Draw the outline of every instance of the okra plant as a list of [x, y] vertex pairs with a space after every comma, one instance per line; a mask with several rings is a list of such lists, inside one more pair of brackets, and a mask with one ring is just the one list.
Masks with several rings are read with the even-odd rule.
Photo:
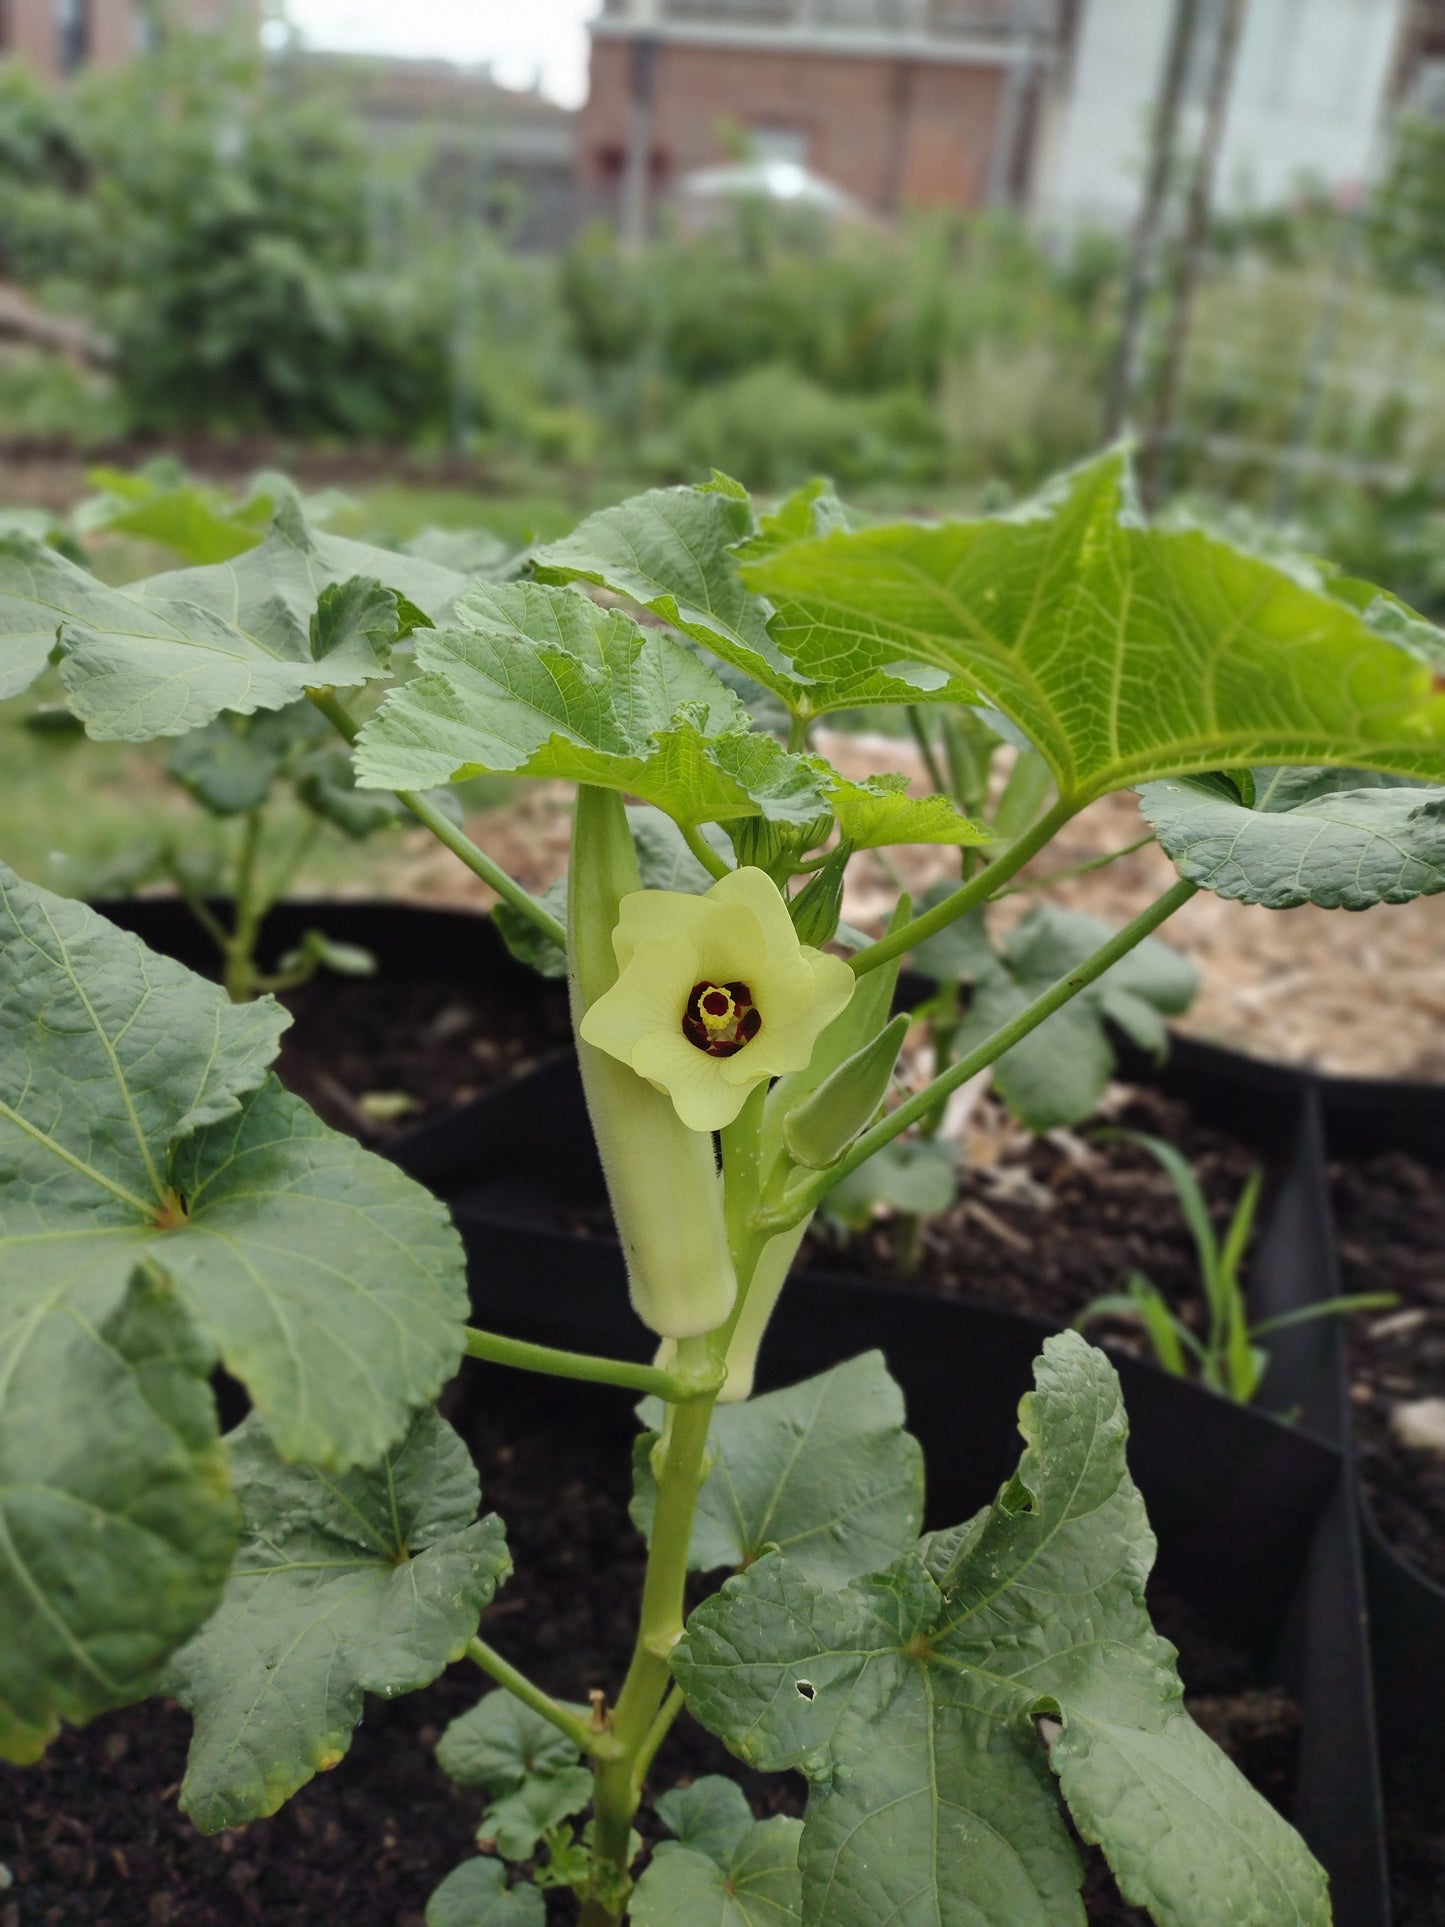
[[[300, 697], [284, 706], [224, 712], [174, 738], [164, 764], [167, 776], [212, 820], [214, 835], [203, 838], [184, 820], [173, 833], [147, 835], [130, 844], [87, 879], [92, 893], [124, 895], [163, 878], [177, 890], [216, 949], [223, 983], [234, 1001], [296, 987], [323, 969], [350, 976], [372, 974], [376, 960], [312, 927], [269, 973], [259, 964], [258, 945], [267, 914], [287, 891], [328, 831], [359, 844], [405, 820], [405, 811], [387, 792], [358, 793], [347, 748], [312, 705]], [[284, 476], [261, 473], [237, 503], [220, 490], [188, 479], [176, 462], [161, 458], [133, 474], [103, 468], [90, 473], [100, 492], [77, 507], [70, 531], [34, 517], [29, 530], [84, 567], [88, 555], [77, 539], [120, 534], [172, 551], [200, 567], [204, 595], [227, 593], [227, 572], [214, 565], [235, 562], [229, 585], [239, 604], [272, 581], [297, 620], [311, 604], [309, 648], [318, 661], [372, 624], [384, 645], [402, 636], [420, 611], [398, 614], [397, 596], [360, 572], [368, 562], [383, 565], [394, 584], [411, 581], [435, 603], [473, 574], [506, 579], [514, 559], [494, 537], [428, 530], [400, 557], [324, 533], [312, 524], [328, 519], [345, 500], [332, 494], [303, 499]], [[85, 726], [82, 712], [43, 702], [25, 720], [66, 754], [68, 736]], [[293, 553], [278, 577], [279, 543], [288, 533], [320, 557], [322, 592], [312, 594], [316, 565]], [[162, 598], [186, 597], [194, 586], [188, 573], [173, 572], [154, 584]], [[271, 536], [264, 559], [242, 560]], [[431, 799], [450, 810], [449, 797]]]
[[[1102, 1846], [1127, 1897], [1175, 1927], [1316, 1927], [1330, 1918], [1322, 1869], [1184, 1710], [1173, 1649], [1152, 1631], [1143, 1596], [1155, 1546], [1125, 1462], [1126, 1423], [1112, 1366], [1074, 1332], [1049, 1340], [1021, 1408], [1022, 1458], [977, 1517], [924, 1533], [920, 1457], [881, 1357], [868, 1354], [797, 1388], [754, 1395], [755, 1365], [800, 1238], [829, 1191], [1025, 1040], [1070, 1040], [1069, 1012], [1200, 888], [1278, 907], [1305, 901], [1360, 908], [1442, 887], [1445, 719], [1431, 631], [1382, 593], [1139, 519], [1123, 455], [1112, 452], [1007, 517], [856, 530], [816, 486], [761, 517], [730, 480], [642, 495], [532, 554], [526, 580], [485, 583], [316, 535], [293, 513], [239, 559], [114, 590], [23, 536], [0, 550], [0, 674], [13, 692], [56, 657], [68, 700], [93, 735], [142, 741], [308, 700], [352, 748], [358, 785], [397, 796], [567, 969], [585, 1091], [652, 1365], [556, 1351], [470, 1327], [462, 1249], [444, 1207], [396, 1169], [323, 1126], [269, 1071], [287, 1016], [268, 996], [241, 1005], [76, 905], [4, 873], [0, 917], [0, 1754], [33, 1761], [59, 1728], [157, 1692], [178, 1697], [196, 1723], [181, 1804], [206, 1831], [260, 1820], [345, 1753], [366, 1695], [416, 1690], [467, 1656], [491, 1688], [443, 1737], [439, 1764], [487, 1797], [476, 1854], [428, 1902], [431, 1927], [541, 1927], [546, 1887], [572, 1894], [583, 1926], [782, 1922], [871, 1927], [884, 1920], [1050, 1927], [1084, 1920], [1077, 1834]], [[570, 1380], [642, 1395], [633, 1516], [649, 1547], [631, 1660], [556, 1700], [478, 1632], [510, 1569], [505, 1534], [435, 1396], [466, 1356], [546, 1376], [564, 1429]], [[891, 1103], [899, 961], [994, 899], [1087, 802], [1132, 787], [1180, 877], [1153, 905], [1042, 986], [1026, 982], [926, 1089]], [[848, 782], [809, 747], [816, 717], [876, 703], [1005, 716], [1049, 768], [1052, 798], [1003, 833], [887, 777]], [[423, 794], [487, 770], [576, 784], [571, 875], [547, 906], [533, 899]], [[831, 947], [850, 853], [923, 841], [979, 852], [954, 890], [846, 955]], [[807, 1777], [806, 1818], [755, 1821], [729, 1782], [656, 1788], [661, 1743], [685, 1712], [753, 1767]], [[643, 887], [638, 851], [662, 819], [680, 851], [669, 887]], [[209, 1382], [218, 1360], [250, 1395], [250, 1416], [222, 1438]], [[671, 1834], [641, 1868], [634, 1820], [648, 1788]], [[312, 619], [335, 588], [367, 617], [333, 632]], [[688, 1614], [690, 1573], [722, 1582]]]

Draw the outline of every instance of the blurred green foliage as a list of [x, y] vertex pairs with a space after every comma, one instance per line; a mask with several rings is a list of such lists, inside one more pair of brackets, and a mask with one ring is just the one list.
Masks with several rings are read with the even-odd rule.
[[81, 311], [112, 339], [127, 427], [266, 428], [299, 435], [385, 436], [444, 412], [449, 386], [448, 339], [418, 285], [387, 273], [374, 248], [371, 168], [358, 129], [324, 99], [289, 95], [257, 56], [221, 34], [169, 37], [157, 52], [120, 70], [90, 72], [66, 92], [47, 92], [15, 66], [0, 68], [0, 272], [34, 289], [54, 307]]

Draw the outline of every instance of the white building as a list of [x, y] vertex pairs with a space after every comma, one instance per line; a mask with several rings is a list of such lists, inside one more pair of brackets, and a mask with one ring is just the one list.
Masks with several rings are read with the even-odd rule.
[[[1279, 205], [1308, 183], [1339, 193], [1367, 180], [1400, 48], [1409, 0], [1249, 0], [1229, 108], [1215, 204], [1224, 212]], [[1129, 225], [1138, 209], [1153, 110], [1160, 88], [1175, 0], [1083, 0], [1069, 67], [1041, 133], [1030, 202], [1037, 218], [1048, 226]], [[1212, 46], [1223, 0], [1204, 0], [1200, 45]], [[1197, 113], [1204, 86], [1204, 71], [1195, 71], [1189, 91]]]

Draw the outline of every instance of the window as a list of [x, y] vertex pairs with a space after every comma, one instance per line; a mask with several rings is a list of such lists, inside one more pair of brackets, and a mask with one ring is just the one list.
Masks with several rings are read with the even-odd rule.
[[91, 31], [90, 0], [56, 0], [56, 23], [59, 65], [62, 73], [73, 73], [85, 63], [90, 53]]
[[807, 132], [801, 129], [772, 125], [755, 125], [747, 129], [750, 157], [759, 163], [781, 162], [804, 167], [808, 159], [809, 141]]

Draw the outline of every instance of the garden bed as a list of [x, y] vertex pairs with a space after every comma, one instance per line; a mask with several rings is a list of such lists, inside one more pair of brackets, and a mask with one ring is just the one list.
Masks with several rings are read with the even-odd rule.
[[[1099, 1294], [1117, 1291], [1131, 1271], [1141, 1271], [1200, 1329], [1203, 1313], [1197, 1257], [1173, 1187], [1155, 1160], [1134, 1144], [1097, 1138], [1099, 1126], [1151, 1133], [1173, 1144], [1195, 1168], [1217, 1224], [1226, 1222], [1259, 1156], [1237, 1138], [1198, 1122], [1185, 1103], [1156, 1091], [1115, 1085], [1104, 1110], [1079, 1130], [1036, 1136], [1013, 1124], [1000, 1105], [985, 1099], [962, 1147], [958, 1201], [922, 1226], [918, 1268], [899, 1271], [899, 1215], [891, 1213], [843, 1241], [824, 1230], [810, 1234], [799, 1257], [800, 1267], [819, 1273], [890, 1278], [910, 1288], [990, 1302], [1066, 1326]], [[1138, 1322], [1111, 1318], [1092, 1329], [1114, 1342], [1148, 1356]]]
[[[565, 987], [512, 960], [489, 919], [472, 913], [398, 904], [324, 900], [283, 902], [266, 919], [262, 955], [269, 969], [314, 926], [335, 942], [364, 948], [378, 961], [375, 977], [355, 979], [324, 972], [281, 998], [296, 1019], [282, 1041], [276, 1069], [283, 1083], [332, 1125], [380, 1148], [397, 1145], [418, 1126], [470, 1103], [572, 1045]], [[175, 898], [141, 898], [96, 904], [99, 913], [164, 954], [213, 979], [219, 975], [219, 957], [184, 903]]]

